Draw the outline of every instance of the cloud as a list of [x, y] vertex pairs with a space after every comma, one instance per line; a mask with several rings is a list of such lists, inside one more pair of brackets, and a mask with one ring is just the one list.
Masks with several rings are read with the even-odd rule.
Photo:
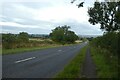
[[[17, 33], [22, 32], [26, 32], [30, 34], [43, 34], [47, 34], [51, 32], [51, 30], [38, 28], [30, 28], [24, 27], [24, 28], [12, 26], [2, 26], [2, 32], [5, 33], [11, 33], [11, 32], [16, 34]], [[46, 32], [47, 32], [48, 33], [46, 33]]]
[[95, 35], [93, 34], [101, 35], [103, 33], [99, 28], [101, 27], [98, 25], [95, 26], [86, 21], [82, 23], [79, 22], [75, 20], [70, 20], [63, 23], [59, 23], [55, 25], [58, 26], [61, 24], [61, 26], [65, 24], [71, 26], [71, 29], [69, 29], [73, 31], [77, 34], [88, 35]]
[[0, 22], [0, 26], [11, 26], [15, 27], [28, 28], [38, 28], [38, 26], [25, 25], [23, 25], [13, 22]]
[[37, 29], [46, 29], [51, 30], [52, 29], [51, 25], [47, 24], [43, 25], [44, 24], [36, 25], [25, 25], [13, 22], [0, 22], [0, 26], [5, 27], [3, 26], [8, 26], [9, 27], [10, 26], [18, 28], [27, 28], [34, 29], [32, 28]]
[[99, 25], [94, 26], [90, 24], [89, 23], [88, 21], [89, 17], [87, 13], [87, 9], [89, 4], [88, 5], [88, 1], [85, 6], [86, 7], [81, 8], [77, 8], [76, 4], [72, 4], [71, 5], [70, 0], [40, 0], [39, 2], [35, 0], [36, 1], [32, 1], [24, 0], [26, 1], [21, 0], [20, 2], [16, 0], [16, 1], [14, 0], [10, 2], [5, 2], [2, 6], [2, 12], [0, 12], [0, 19], [1, 17], [0, 25], [3, 26], [3, 32], [7, 31], [14, 32], [18, 32], [19, 30], [23, 31], [25, 30], [29, 32], [30, 33], [44, 33], [49, 34], [51, 30], [60, 25], [69, 25], [71, 26], [71, 30], [75, 31], [78, 34], [102, 34], [102, 33], [99, 28]]
[[[88, 17], [87, 15], [86, 17], [87, 13], [87, 8], [82, 8], [78, 9], [77, 7], [70, 4], [65, 5], [63, 6], [59, 5], [55, 6], [48, 7], [38, 8], [37, 9], [32, 6], [34, 5], [29, 5], [28, 7], [28, 4], [32, 4], [30, 2], [28, 3], [15, 3], [17, 4], [13, 3], [9, 4], [5, 4], [3, 8], [4, 8], [3, 11], [3, 15], [14, 17], [19, 18], [31, 19], [31, 18], [36, 20], [51, 21], [57, 22], [59, 21], [63, 21], [70, 18], [72, 19], [76, 19], [78, 22], [78, 20], [80, 21], [84, 21], [89, 18]], [[41, 3], [39, 3], [40, 6], [40, 4], [44, 5]], [[53, 4], [55, 5], [57, 3]], [[27, 4], [26, 6], [24, 5]], [[10, 6], [9, 8], [7, 7]], [[34, 2], [33, 4], [35, 4]]]
[[70, 5], [66, 6], [63, 6], [49, 7], [41, 9], [36, 11], [34, 17], [32, 17], [36, 20], [52, 21], [55, 22], [65, 22], [63, 21], [71, 19], [76, 20], [80, 22], [82, 22], [88, 20], [88, 16], [86, 16], [87, 14], [87, 8], [83, 8], [79, 9], [75, 6], [74, 7]]

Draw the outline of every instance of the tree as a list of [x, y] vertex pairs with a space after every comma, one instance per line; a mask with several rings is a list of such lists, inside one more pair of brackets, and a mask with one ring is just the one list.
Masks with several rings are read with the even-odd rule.
[[78, 37], [73, 31], [67, 30], [71, 27], [66, 25], [65, 25], [63, 26], [59, 27], [61, 26], [56, 27], [53, 31], [52, 29], [52, 33], [50, 33], [50, 36], [52, 40], [56, 42], [63, 43], [63, 44], [66, 43], [72, 43], [79, 38]]
[[14, 34], [8, 33], [10, 34], [3, 34], [2, 36], [2, 40], [3, 44], [5, 42], [11, 43], [14, 43], [16, 39]]
[[95, 2], [94, 5], [94, 7], [90, 7], [88, 10], [89, 17], [90, 17], [88, 21], [92, 24], [94, 25], [99, 23], [100, 25], [101, 23], [101, 29], [109, 32], [114, 31], [119, 31], [120, 29], [120, 12], [118, 7], [120, 4], [120, 2]]
[[79, 36], [75, 35], [76, 34], [72, 31], [67, 31], [66, 35], [65, 36], [65, 41], [71, 43], [72, 43], [79, 38], [77, 37]]
[[2, 42], [3, 46], [2, 44], [3, 48], [5, 48], [9, 49], [14, 48], [14, 43], [16, 43], [16, 35], [10, 33], [8, 34], [2, 34]]
[[[88, 21], [92, 24], [94, 25], [99, 23], [101, 25], [101, 29], [109, 32], [114, 31], [119, 31], [120, 33], [120, 1], [118, 0], [106, 0], [103, 2], [98, 2], [98, 0], [96, 0], [95, 4], [94, 2], [94, 7], [90, 7], [88, 10], [88, 13], [90, 17]], [[81, 2], [77, 5], [79, 7], [77, 8], [83, 7], [83, 5], [85, 2], [85, 0]], [[71, 3], [73, 3], [78, 0], [72, 0]]]
[[21, 42], [28, 42], [29, 41], [29, 37], [28, 33], [24, 32], [22, 32], [18, 34], [18, 40]]
[[6, 49], [10, 49], [15, 48], [26, 46], [26, 44], [29, 40], [29, 36], [28, 33], [24, 32], [22, 32], [18, 34], [10, 34], [12, 33], [6, 34], [2, 34], [2, 45], [3, 43], [2, 47]]

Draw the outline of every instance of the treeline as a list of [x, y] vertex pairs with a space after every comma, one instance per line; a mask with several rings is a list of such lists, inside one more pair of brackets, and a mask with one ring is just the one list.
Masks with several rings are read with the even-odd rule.
[[19, 48], [30, 47], [43, 46], [47, 44], [53, 44], [53, 42], [48, 40], [38, 41], [33, 40], [29, 40], [29, 36], [30, 37], [28, 33], [24, 32], [22, 32], [18, 34], [10, 34], [12, 33], [6, 34], [2, 34], [2, 48], [5, 49], [12, 49]]
[[29, 34], [29, 37], [31, 38], [35, 38], [48, 39], [49, 37], [49, 35], [45, 34]]
[[8, 49], [15, 48], [19, 48], [20, 47], [27, 46], [25, 44], [29, 42], [29, 37], [28, 33], [24, 32], [22, 32], [18, 34], [10, 34], [12, 33], [6, 34], [2, 34], [2, 45], [3, 43], [2, 47]]
[[53, 45], [58, 44], [65, 44], [74, 43], [75, 41], [76, 40], [80, 38], [74, 33], [75, 32], [69, 30], [70, 27], [66, 25], [62, 26], [59, 26], [57, 27], [53, 30], [51, 31], [53, 32], [48, 35], [40, 35], [42, 36], [38, 35], [37, 36], [35, 35], [30, 35], [26, 32], [22, 32], [18, 34], [10, 34], [12, 33], [6, 34], [2, 34], [2, 48], [5, 49], [10, 49], [21, 48], [30, 47], [47, 46], [53, 44]]
[[103, 36], [99, 37], [93, 39], [91, 43], [95, 46], [99, 48], [107, 49], [108, 51], [114, 55], [118, 55], [118, 52], [120, 52], [120, 32], [106, 32], [108, 33], [104, 33]]

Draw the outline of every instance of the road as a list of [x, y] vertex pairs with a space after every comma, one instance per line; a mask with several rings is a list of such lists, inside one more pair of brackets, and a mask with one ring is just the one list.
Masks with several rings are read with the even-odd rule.
[[16, 54], [6, 55], [2, 56], [2, 77], [5, 78], [50, 78], [54, 77], [57, 73], [64, 69], [65, 65], [71, 61], [69, 60], [72, 60], [75, 56], [76, 55], [77, 55], [80, 49], [88, 43], [82, 43], [80, 44], [70, 46], [66, 46], [54, 48], [52, 48], [41, 50], [34, 51], [21, 53], [20, 54]]

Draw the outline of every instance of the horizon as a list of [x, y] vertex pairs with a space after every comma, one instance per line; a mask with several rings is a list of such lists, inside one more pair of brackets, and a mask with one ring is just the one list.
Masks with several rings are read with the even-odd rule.
[[[95, 34], [91, 34], [93, 35], [87, 34], [83, 35], [81, 34], [77, 34], [77, 36], [82, 37], [96, 37], [104, 35], [102, 34], [103, 35]], [[28, 35], [50, 35], [48, 34], [37, 34], [33, 33], [29, 34], [28, 32]], [[1, 34], [10, 34], [8, 33], [0, 33]], [[20, 34], [18, 33], [9, 33], [12, 34]]]

